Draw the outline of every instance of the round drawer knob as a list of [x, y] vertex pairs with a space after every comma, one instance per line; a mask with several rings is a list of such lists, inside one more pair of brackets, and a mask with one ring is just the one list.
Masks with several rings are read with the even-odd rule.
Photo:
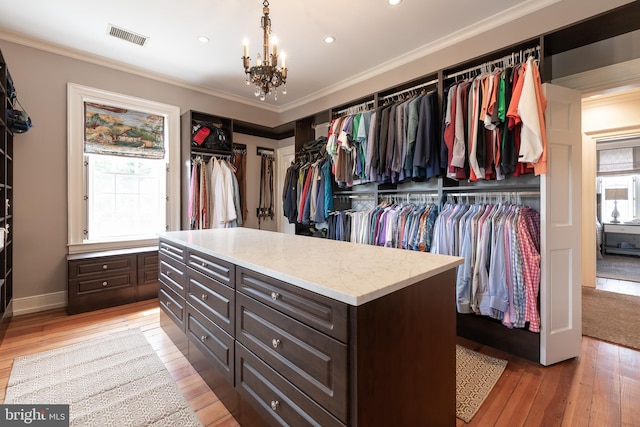
[[208, 299], [208, 295], [206, 294], [202, 294], [201, 299], [204, 301]]
[[272, 340], [272, 344], [273, 348], [277, 348], [280, 344], [282, 342], [278, 339], [273, 338], [275, 339]]
[[105, 281], [103, 283], [102, 281], [102, 286], [105, 287], [109, 284], [107, 283], [109, 282]]
[[279, 405], [279, 401], [275, 400], [273, 401], [271, 401], [271, 407], [273, 411], [275, 411], [277, 410]]
[[108, 269], [108, 265], [104, 264], [102, 267], [103, 270], [107, 270]]
[[271, 295], [272, 300], [276, 301], [277, 300], [280, 298], [280, 294], [276, 292], [272, 292]]
[[171, 271], [167, 271], [166, 274], [168, 276], [172, 275], [171, 274]]
[[207, 336], [205, 335], [201, 336], [201, 342], [203, 342], [203, 343], [207, 340]]
[[167, 301], [166, 304], [168, 307], [172, 305], [171, 301]]
[[206, 262], [202, 262], [201, 265], [203, 267], [207, 267], [207, 263]]

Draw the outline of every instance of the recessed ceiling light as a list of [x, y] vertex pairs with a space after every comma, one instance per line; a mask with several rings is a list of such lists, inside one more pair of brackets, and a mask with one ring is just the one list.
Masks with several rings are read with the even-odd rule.
[[388, 4], [394, 6], [400, 4], [402, 0], [387, 0]]
[[328, 36], [324, 38], [324, 42], [328, 44], [330, 44], [334, 42], [335, 42], [335, 38], [332, 36]]
[[198, 39], [200, 42], [205, 43], [209, 43], [210, 41], [210, 39], [208, 37], [204, 36], [199, 36]]

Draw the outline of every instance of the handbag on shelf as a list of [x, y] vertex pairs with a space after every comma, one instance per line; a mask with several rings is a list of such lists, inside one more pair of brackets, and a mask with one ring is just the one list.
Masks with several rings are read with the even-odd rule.
[[230, 151], [232, 147], [225, 131], [220, 126], [210, 122], [201, 122], [193, 125], [192, 128], [192, 145], [206, 148], [207, 149], [225, 151]]
[[31, 119], [20, 103], [16, 97], [16, 104], [21, 108], [15, 108], [15, 104], [13, 109], [7, 108], [6, 113], [6, 118], [7, 126], [11, 132], [15, 134], [19, 134], [27, 132], [33, 125]]

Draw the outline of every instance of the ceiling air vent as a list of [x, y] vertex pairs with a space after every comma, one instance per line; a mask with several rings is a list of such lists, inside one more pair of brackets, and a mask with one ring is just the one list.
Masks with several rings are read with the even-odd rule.
[[108, 30], [108, 34], [111, 36], [133, 43], [142, 46], [148, 41], [148, 37], [140, 35], [124, 29], [115, 26], [109, 23]]

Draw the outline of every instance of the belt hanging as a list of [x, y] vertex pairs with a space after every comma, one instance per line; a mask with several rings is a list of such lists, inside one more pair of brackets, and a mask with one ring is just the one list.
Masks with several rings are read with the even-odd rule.
[[[257, 208], [258, 223], [260, 229], [262, 219], [268, 217], [272, 220], [274, 218], [273, 197], [273, 157], [266, 155], [262, 155], [261, 161], [260, 182], [259, 207]], [[266, 199], [268, 196], [268, 205]]]

